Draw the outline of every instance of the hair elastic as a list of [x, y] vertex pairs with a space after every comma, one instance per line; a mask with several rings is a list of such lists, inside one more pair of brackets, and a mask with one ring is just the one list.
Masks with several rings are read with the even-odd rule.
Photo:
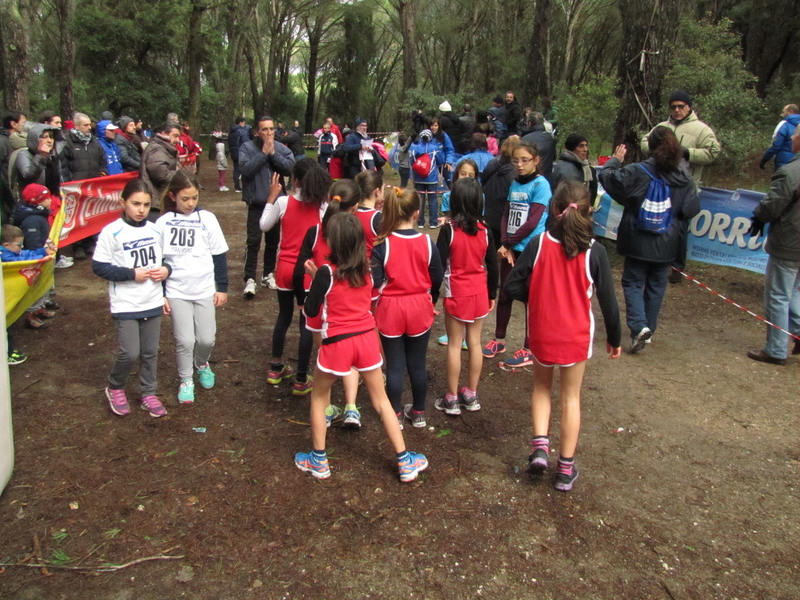
[[576, 209], [574, 210], [579, 210], [579, 207], [577, 203], [570, 203], [558, 216], [558, 218], [560, 218], [571, 208]]

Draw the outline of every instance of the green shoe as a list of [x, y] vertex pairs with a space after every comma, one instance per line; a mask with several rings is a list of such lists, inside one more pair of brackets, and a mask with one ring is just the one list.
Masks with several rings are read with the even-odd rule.
[[194, 389], [194, 383], [191, 378], [187, 378], [181, 380], [178, 396], [179, 403], [184, 404], [192, 404], [195, 398]]
[[198, 368], [198, 374], [200, 385], [205, 389], [210, 389], [214, 387], [215, 383], [215, 374], [212, 372], [208, 363]]

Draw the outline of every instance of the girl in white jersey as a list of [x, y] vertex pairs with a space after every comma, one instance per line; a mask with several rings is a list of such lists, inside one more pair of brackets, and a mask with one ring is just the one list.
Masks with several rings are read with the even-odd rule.
[[176, 344], [178, 373], [181, 381], [177, 399], [183, 404], [192, 404], [195, 398], [193, 372], [196, 367], [200, 384], [204, 389], [211, 389], [215, 383], [215, 376], [208, 363], [216, 333], [215, 308], [227, 303], [228, 274], [226, 254], [228, 246], [215, 215], [198, 207], [199, 184], [195, 176], [179, 170], [171, 180], [164, 202], [163, 213], [156, 223], [159, 232], [165, 262], [173, 270], [165, 285], [165, 314], [171, 314]]
[[146, 220], [152, 203], [151, 195], [140, 178], [128, 182], [121, 195], [122, 217], [103, 228], [99, 236], [92, 264], [94, 273], [109, 281], [110, 308], [119, 337], [119, 350], [108, 378], [108, 387], [104, 390], [113, 413], [122, 416], [129, 414], [130, 408], [125, 391], [126, 382], [136, 360], [140, 359], [139, 373], [141, 398], [141, 408], [154, 417], [165, 416], [167, 411], [155, 394], [157, 385], [157, 357], [164, 298], [162, 283], [170, 274], [170, 268], [162, 263], [162, 255], [158, 232], [154, 224]]

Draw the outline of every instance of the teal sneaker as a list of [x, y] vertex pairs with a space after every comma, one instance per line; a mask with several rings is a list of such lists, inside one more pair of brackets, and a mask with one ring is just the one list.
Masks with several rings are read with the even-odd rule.
[[416, 453], [408, 451], [406, 459], [398, 462], [398, 468], [401, 482], [410, 482], [415, 480], [421, 472], [428, 467], [428, 462], [426, 458], [423, 454]]
[[214, 387], [215, 383], [215, 374], [212, 372], [208, 363], [199, 367], [198, 368], [198, 376], [200, 384], [204, 389], [210, 389]]
[[179, 403], [184, 404], [192, 404], [195, 399], [195, 386], [192, 378], [187, 378], [181, 380], [178, 396]]
[[326, 456], [320, 460], [313, 452], [305, 453], [300, 452], [295, 455], [295, 465], [302, 471], [311, 473], [312, 476], [318, 479], [324, 479], [329, 478], [331, 474], [327, 458]]

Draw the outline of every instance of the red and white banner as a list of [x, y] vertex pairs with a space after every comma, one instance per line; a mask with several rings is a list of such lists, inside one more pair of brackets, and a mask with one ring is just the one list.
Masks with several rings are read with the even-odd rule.
[[186, 154], [184, 155], [178, 155], [178, 160], [179, 164], [178, 169], [185, 170], [190, 173], [195, 174], [197, 169], [198, 154]]
[[64, 183], [61, 187], [65, 219], [61, 232], [59, 246], [63, 247], [100, 232], [104, 226], [112, 222], [121, 216], [121, 193], [127, 183], [138, 176], [137, 171], [110, 176]]

